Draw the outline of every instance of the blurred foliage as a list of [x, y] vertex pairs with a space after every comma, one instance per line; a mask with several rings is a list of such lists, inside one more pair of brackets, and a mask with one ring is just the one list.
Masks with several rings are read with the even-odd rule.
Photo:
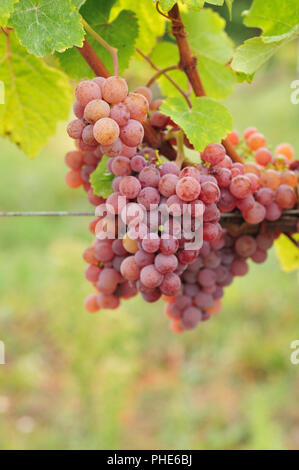
[[[299, 445], [299, 367], [290, 363], [290, 343], [299, 337], [298, 281], [296, 273], [282, 274], [273, 252], [265, 265], [252, 265], [249, 276], [238, 279], [227, 289], [222, 312], [195, 331], [177, 336], [170, 333], [162, 304], [149, 305], [136, 298], [126, 303], [117, 311], [102, 311], [96, 316], [88, 315], [82, 308], [83, 297], [91, 291], [83, 273], [85, 267], [81, 257], [82, 250], [92, 241], [87, 218], [1, 218], [0, 269], [0, 339], [5, 342], [7, 364], [0, 367], [0, 449], [141, 449], [154, 448], [189, 449], [297, 449]], [[2, 184], [0, 188], [0, 210], [71, 210], [90, 209], [82, 190], [73, 191], [64, 184], [65, 169], [63, 158], [66, 150], [72, 148], [72, 144], [65, 134], [65, 126], [61, 126], [56, 135], [37, 160], [29, 160], [11, 144], [1, 139]], [[236, 95], [226, 102], [236, 119], [236, 126], [240, 131], [250, 125], [257, 125], [266, 135], [272, 147], [282, 141], [290, 141], [299, 150], [298, 120], [299, 107], [290, 103], [290, 82], [296, 78], [296, 46], [291, 43], [281, 55], [259, 74], [253, 85], [238, 85]], [[133, 61], [127, 76], [131, 88], [142, 83], [153, 72], [140, 61]]]

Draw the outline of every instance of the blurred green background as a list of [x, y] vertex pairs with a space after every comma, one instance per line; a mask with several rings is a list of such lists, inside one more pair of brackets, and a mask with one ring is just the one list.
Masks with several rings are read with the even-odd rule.
[[[237, 279], [227, 290], [222, 313], [194, 331], [176, 336], [171, 333], [162, 303], [147, 305], [138, 298], [128, 301], [117, 311], [102, 311], [96, 316], [88, 314], [82, 308], [83, 298], [92, 291], [83, 274], [85, 266], [80, 254], [92, 241], [87, 218], [2, 218], [0, 224], [0, 338], [6, 345], [6, 365], [0, 366], [0, 449], [294, 449], [299, 448], [299, 367], [290, 363], [290, 343], [299, 338], [298, 278], [296, 273], [282, 274], [272, 250], [265, 265], [252, 265], [248, 277]], [[0, 140], [1, 167], [0, 210], [90, 210], [83, 190], [71, 190], [64, 184], [64, 153], [73, 147], [66, 135], [64, 122], [37, 159], [31, 161], [6, 140]], [[282, 141], [290, 141], [299, 153], [299, 136], [298, 129], [299, 107], [290, 103], [291, 82], [298, 77], [296, 43], [292, 43], [258, 74], [253, 85], [238, 85], [235, 94], [227, 103], [235, 118], [236, 127], [241, 131], [248, 125], [257, 125], [273, 146]], [[131, 87], [144, 83], [144, 77], [153, 74], [142, 62], [133, 62], [127, 76]]]

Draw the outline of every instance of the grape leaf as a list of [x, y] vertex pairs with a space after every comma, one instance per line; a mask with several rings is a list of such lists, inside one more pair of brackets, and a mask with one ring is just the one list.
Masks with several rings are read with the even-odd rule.
[[182, 3], [186, 5], [186, 6], [192, 10], [197, 11], [201, 10], [203, 8], [205, 1], [206, 0], [181, 0]]
[[[162, 16], [157, 14], [152, 0], [142, 0], [142, 9], [136, 0], [120, 0], [112, 10], [111, 15], [114, 16], [120, 12], [124, 8], [134, 11], [137, 17], [139, 26], [139, 32], [136, 41], [136, 46], [138, 47], [146, 54], [150, 53], [156, 43], [157, 37], [163, 36], [165, 29], [165, 20]], [[137, 57], [141, 57], [137, 54], [136, 52]]]
[[81, 7], [86, 1], [87, 0], [71, 0], [71, 2], [77, 7], [78, 11]]
[[182, 15], [185, 26], [188, 33], [188, 39], [193, 52], [199, 54], [222, 64], [226, 64], [231, 58], [233, 54], [233, 43], [225, 31], [225, 21], [218, 13], [214, 12], [210, 9], [204, 9], [196, 14], [190, 12]]
[[253, 74], [273, 56], [277, 51], [285, 42], [265, 43], [261, 37], [256, 37], [248, 40], [244, 42], [244, 44], [237, 48], [234, 54], [231, 66], [235, 71], [240, 72], [247, 74]]
[[[167, 41], [158, 43], [151, 53], [150, 57], [154, 64], [161, 68], [177, 64], [179, 61], [179, 54], [177, 46], [174, 43], [166, 42]], [[182, 97], [181, 93], [174, 87], [168, 79], [161, 75], [158, 80], [159, 85], [164, 96], [177, 96]], [[168, 72], [168, 74], [175, 82], [180, 84], [180, 87], [184, 90], [188, 90], [188, 80], [184, 72], [180, 70], [173, 70]]]
[[161, 111], [167, 115], [184, 130], [189, 140], [197, 151], [203, 151], [208, 144], [214, 142], [220, 142], [233, 128], [233, 122], [232, 117], [227, 108], [223, 105], [211, 98], [203, 97], [196, 97], [191, 99], [193, 109], [189, 109], [187, 103], [183, 98], [172, 97], [165, 100], [161, 107]]
[[[198, 54], [198, 64], [197, 66], [207, 95], [216, 99], [223, 99], [232, 93], [235, 84], [237, 80], [233, 71], [228, 67], [222, 64], [220, 64]], [[163, 68], [175, 64], [179, 62], [179, 55], [178, 50], [175, 44], [168, 42], [160, 42], [153, 50], [151, 56], [152, 61], [159, 67]], [[158, 80], [159, 85], [164, 96], [181, 96], [181, 93], [172, 85], [168, 79], [161, 75]], [[167, 72], [167, 73], [175, 82], [180, 84], [180, 87], [184, 90], [188, 90], [188, 81], [186, 76], [181, 70], [175, 70]]]
[[237, 83], [237, 79], [235, 74], [231, 68], [225, 65], [220, 64], [205, 57], [201, 57], [199, 54], [198, 59], [198, 63], [197, 67], [207, 96], [217, 99], [221, 100], [226, 98], [233, 93], [235, 84]]
[[234, 0], [225, 0], [225, 2], [229, 11], [229, 15], [231, 21], [232, 19], [232, 8]]
[[0, 35], [0, 79], [5, 85], [5, 104], [0, 106], [0, 135], [6, 135], [14, 142], [30, 157], [36, 156], [47, 141], [49, 137], [55, 133], [57, 121], [66, 120], [68, 116], [72, 93], [68, 78], [61, 72], [48, 66], [41, 60], [27, 53], [25, 48], [20, 45], [14, 34], [10, 33], [9, 37], [10, 49], [10, 55], [7, 56], [6, 35]]
[[90, 182], [93, 188], [94, 193], [99, 196], [106, 198], [113, 192], [112, 183], [114, 176], [107, 169], [107, 163], [109, 159], [107, 156], [104, 156], [94, 172], [90, 175]]
[[0, 26], [4, 26], [6, 25], [9, 18], [14, 9], [15, 5], [19, 0], [1, 0], [0, 5]]
[[[299, 268], [299, 250], [286, 236], [282, 234], [274, 243], [276, 254], [279, 261], [284, 272], [289, 272], [295, 270]], [[299, 239], [299, 233], [292, 236], [298, 241]]]
[[249, 27], [257, 27], [263, 30], [263, 36], [279, 36], [289, 32], [293, 29], [294, 26], [298, 24], [299, 14], [299, 4], [298, 0], [254, 0], [250, 9], [247, 13], [244, 20], [245, 25]]
[[[109, 22], [109, 11], [107, 16], [100, 18], [99, 16], [103, 11], [98, 12], [93, 0], [92, 3], [95, 8], [93, 18], [98, 23], [94, 24], [90, 21], [88, 21], [96, 32], [102, 36], [108, 43], [118, 49], [119, 65], [119, 69], [120, 75], [128, 67], [130, 59], [135, 50], [135, 41], [138, 35], [138, 26], [136, 17], [133, 11], [126, 10], [122, 10], [119, 14], [113, 21]], [[62, 68], [70, 77], [75, 79], [90, 78], [95, 75], [75, 47], [61, 54], [57, 53], [56, 55]], [[87, 34], [86, 36], [91, 45], [95, 50], [103, 62], [112, 74], [113, 70], [112, 59], [110, 53], [97, 42], [94, 38]], [[92, 17], [91, 3], [87, 2], [80, 10], [86, 20]]]
[[224, 0], [206, 0], [206, 2], [204, 3], [206, 3], [218, 6], [222, 6], [224, 4]]
[[[177, 2], [177, 0], [159, 0], [159, 3], [160, 6], [162, 10], [167, 12], [171, 10], [171, 9]], [[157, 2], [158, 0], [153, 0]]]
[[15, 29], [17, 35], [22, 45], [26, 47], [29, 52], [37, 56], [42, 56], [53, 53], [55, 51], [62, 51], [75, 45], [80, 47], [83, 43], [84, 36], [84, 32], [76, 6], [73, 5], [70, 0], [23, 0], [17, 4], [14, 11], [11, 16], [10, 23]]

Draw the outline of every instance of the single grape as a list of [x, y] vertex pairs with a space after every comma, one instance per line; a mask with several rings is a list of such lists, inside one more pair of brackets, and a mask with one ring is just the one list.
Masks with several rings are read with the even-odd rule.
[[265, 206], [269, 205], [270, 204], [274, 201], [274, 191], [271, 189], [267, 187], [261, 187], [257, 192], [255, 196], [257, 201], [261, 204]]
[[67, 128], [67, 132], [70, 137], [74, 139], [80, 139], [82, 135], [83, 131], [85, 127], [83, 120], [79, 119], [75, 119], [69, 123]]
[[254, 127], [247, 127], [249, 128], [245, 129], [244, 134], [244, 136], [243, 134], [245, 140], [248, 141], [249, 137], [254, 134], [258, 132], [258, 129]]
[[298, 183], [298, 178], [295, 172], [293, 171], [286, 171], [280, 174], [280, 180], [281, 184], [286, 184], [295, 189]]
[[202, 318], [202, 314], [201, 310], [195, 307], [191, 306], [184, 311], [181, 321], [180, 319], [180, 321], [184, 329], [191, 330], [189, 329], [194, 329], [201, 320]]
[[97, 145], [97, 142], [94, 137], [93, 130], [94, 125], [88, 125], [83, 129], [82, 136], [82, 140], [87, 144], [93, 146], [93, 145]]
[[143, 169], [142, 170], [139, 175], [139, 180], [143, 188], [144, 187], [158, 187], [160, 179], [160, 175], [159, 170], [153, 165], [149, 165], [151, 166], [147, 166]]
[[87, 297], [86, 298], [84, 302], [84, 306], [87, 311], [91, 313], [94, 313], [98, 311], [99, 310], [99, 306], [97, 300], [97, 295], [93, 294], [92, 294]]
[[291, 162], [294, 157], [294, 153], [295, 155], [294, 149], [290, 144], [286, 143], [282, 143], [278, 145], [275, 150], [275, 155], [284, 155]]
[[198, 274], [198, 281], [201, 286], [206, 287], [212, 286], [215, 284], [216, 280], [216, 273], [214, 270], [207, 268], [203, 268]]
[[130, 199], [135, 199], [138, 195], [141, 189], [141, 185], [139, 181], [136, 177], [132, 176], [125, 176], [120, 183], [119, 188], [122, 195]]
[[227, 135], [227, 138], [232, 145], [234, 146], [238, 145], [239, 141], [239, 135], [237, 131], [235, 130], [233, 131]]
[[118, 124], [112, 119], [107, 117], [108, 118], [103, 118], [97, 121], [94, 126], [93, 130], [94, 136], [97, 142], [104, 146], [113, 144], [119, 137], [120, 131]]
[[137, 152], [137, 151], [136, 147], [130, 147], [122, 143], [122, 149], [121, 153], [123, 157], [124, 156], [128, 158], [131, 158], [135, 156]]
[[217, 165], [225, 158], [226, 152], [225, 148], [220, 144], [214, 143], [216, 144], [209, 144], [205, 149], [201, 156], [202, 160], [211, 164], [212, 165]]
[[131, 168], [129, 159], [125, 157], [121, 156], [116, 156], [118, 157], [113, 158], [111, 162], [111, 170], [114, 175], [119, 176], [129, 176], [131, 172]]
[[170, 120], [169, 117], [159, 111], [155, 111], [150, 117], [150, 124], [154, 127], [158, 127], [156, 128], [162, 129], [166, 128], [169, 123]]
[[199, 196], [201, 189], [201, 187], [199, 183], [195, 178], [191, 177], [183, 177], [183, 178], [179, 180], [176, 186], [176, 193], [179, 198], [184, 201], [190, 201], [194, 200]]
[[155, 258], [155, 263], [154, 261], [155, 266], [160, 273], [164, 274], [175, 271], [178, 265], [178, 260], [176, 256], [174, 254], [170, 255], [165, 255], [161, 253], [159, 253]]
[[142, 241], [142, 247], [145, 252], [150, 253], [154, 253], [158, 251], [160, 246], [160, 237], [155, 233], [149, 233]]
[[97, 242], [95, 246], [94, 254], [96, 258], [98, 261], [103, 262], [108, 262], [112, 260], [114, 256], [114, 251], [113, 253], [112, 245], [106, 240], [97, 240]]
[[101, 270], [98, 266], [94, 265], [90, 265], [86, 268], [85, 272], [85, 276], [88, 281], [93, 283], [97, 282], [98, 279], [101, 272]]
[[236, 201], [235, 197], [231, 194], [229, 190], [225, 188], [222, 188], [220, 194], [220, 199], [218, 203], [218, 207], [221, 212], [230, 212], [234, 210], [236, 206]]
[[123, 277], [128, 280], [131, 281], [135, 281], [139, 279], [140, 275], [140, 269], [136, 262], [135, 257], [133, 256], [129, 256], [123, 260], [120, 271]]
[[149, 87], [143, 86], [138, 86], [134, 91], [135, 93], [143, 95], [147, 100], [149, 105], [151, 104], [152, 100], [152, 93]]
[[105, 146], [101, 145], [100, 147], [102, 154], [110, 157], [114, 157], [119, 156], [122, 152], [122, 143], [120, 139], [118, 138], [113, 144]]
[[146, 210], [150, 210], [152, 206], [156, 207], [159, 203], [160, 201], [160, 197], [159, 193], [156, 188], [148, 187], [144, 187], [140, 192], [137, 198], [138, 203], [142, 205]]
[[262, 173], [261, 177], [261, 181], [262, 185], [274, 190], [280, 185], [280, 176], [278, 172], [275, 170], [269, 169]]
[[264, 251], [265, 251], [271, 248], [273, 244], [274, 240], [274, 236], [270, 233], [261, 233], [256, 237], [257, 247], [260, 249]]
[[179, 291], [181, 287], [181, 281], [179, 276], [173, 272], [172, 272], [165, 274], [162, 282], [160, 286], [161, 292], [165, 295], [169, 296], [173, 296], [177, 294]]
[[79, 83], [76, 88], [75, 93], [76, 97], [80, 104], [84, 107], [91, 101], [95, 99], [101, 99], [102, 95], [101, 90], [97, 84], [93, 81], [84, 80]]
[[110, 295], [113, 294], [116, 289], [117, 285], [121, 280], [121, 277], [119, 272], [112, 268], [105, 268], [101, 271], [97, 284], [97, 288], [99, 292]]
[[111, 104], [116, 104], [122, 102], [126, 97], [128, 93], [128, 87], [126, 81], [122, 78], [113, 76], [106, 79], [102, 86], [101, 85], [102, 91], [103, 99]]
[[206, 204], [212, 204], [218, 201], [220, 197], [220, 191], [217, 184], [208, 181], [201, 184], [200, 199]]
[[82, 167], [83, 163], [83, 154], [79, 151], [71, 151], [67, 153], [65, 157], [65, 162], [67, 166], [73, 170], [78, 170]]
[[135, 93], [131, 93], [125, 98], [124, 103], [128, 110], [129, 110], [131, 119], [134, 119], [141, 122], [145, 121], [149, 110], [149, 105], [147, 99], [141, 94]]
[[290, 209], [295, 205], [296, 199], [296, 195], [293, 189], [289, 186], [285, 184], [282, 184], [276, 189], [275, 200], [279, 207], [283, 209]]
[[130, 147], [135, 147], [141, 144], [144, 136], [144, 130], [142, 125], [139, 121], [132, 119], [130, 119], [127, 125], [121, 127], [120, 134], [122, 142], [126, 145]]
[[242, 214], [246, 222], [250, 224], [258, 224], [262, 222], [265, 219], [266, 215], [266, 210], [264, 206], [257, 202], [256, 202], [252, 208]]
[[177, 175], [172, 174], [169, 174], [162, 176], [160, 180], [159, 181], [159, 190], [162, 195], [168, 198], [176, 193], [176, 186], [179, 179]]
[[238, 175], [233, 178], [229, 187], [230, 191], [235, 198], [239, 199], [243, 199], [250, 195], [251, 191], [251, 181], [247, 176], [243, 175]]
[[80, 187], [83, 183], [83, 181], [81, 177], [81, 172], [77, 170], [71, 170], [66, 174], [65, 179], [67, 185], [72, 188], [76, 188]]
[[163, 275], [156, 269], [154, 265], [149, 265], [144, 267], [143, 267], [140, 273], [140, 279], [142, 283], [144, 286], [152, 289], [153, 288], [160, 286], [163, 280]]
[[260, 147], [255, 153], [255, 159], [258, 164], [264, 166], [271, 162], [272, 158], [272, 153], [267, 148], [263, 147]]
[[131, 159], [130, 163], [132, 171], [139, 173], [146, 167], [146, 161], [144, 157], [140, 155], [136, 155]]
[[266, 206], [266, 217], [265, 215], [266, 220], [270, 221], [274, 221], [278, 220], [281, 216], [282, 215], [282, 211], [281, 209], [276, 202], [273, 202]]
[[266, 261], [267, 257], [267, 252], [261, 249], [257, 248], [256, 252], [251, 256], [251, 259], [256, 263], [262, 263]]
[[118, 308], [120, 304], [120, 300], [115, 296], [111, 294], [104, 294], [102, 293], [97, 296], [97, 301], [100, 308], [107, 309], [116, 309]]
[[201, 291], [195, 296], [194, 301], [195, 305], [199, 308], [201, 309], [205, 309], [212, 306], [214, 302], [213, 298], [211, 294], [208, 294], [202, 291]]
[[93, 124], [100, 119], [108, 117], [110, 113], [110, 105], [103, 100], [97, 99], [89, 102], [86, 106], [84, 112], [84, 116], [85, 120], [91, 124]]
[[248, 139], [248, 146], [249, 146], [251, 150], [255, 151], [259, 149], [260, 148], [265, 147], [266, 143], [266, 140], [264, 135], [260, 133], [256, 132], [258, 133], [253, 133]]
[[75, 115], [78, 119], [82, 119], [84, 115], [84, 106], [83, 106], [77, 101], [76, 101], [73, 106], [73, 110]]
[[159, 166], [160, 175], [163, 176], [167, 174], [173, 174], [177, 176], [181, 175], [178, 167], [175, 163], [171, 162], [166, 162]]
[[138, 244], [136, 240], [132, 240], [127, 234], [123, 239], [123, 245], [127, 252], [133, 254], [135, 254], [138, 250]]

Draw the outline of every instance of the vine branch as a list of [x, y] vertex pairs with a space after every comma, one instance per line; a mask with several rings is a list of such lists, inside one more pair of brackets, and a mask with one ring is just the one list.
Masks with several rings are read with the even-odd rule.
[[119, 72], [118, 57], [118, 49], [113, 47], [108, 43], [92, 28], [90, 26], [82, 17], [81, 21], [84, 27], [85, 31], [89, 33], [90, 35], [91, 36], [111, 54], [113, 63], [113, 72], [115, 76], [118, 76]]
[[[168, 14], [168, 18], [172, 24], [172, 32], [176, 40], [178, 46], [180, 57], [180, 68], [184, 71], [187, 76], [196, 96], [200, 97], [206, 95], [203, 84], [197, 69], [197, 58], [192, 53], [190, 45], [187, 38], [187, 34], [179, 11], [178, 4], [175, 4]], [[226, 150], [227, 154], [231, 157], [233, 161], [243, 163], [243, 159], [242, 158], [228, 140], [229, 139], [224, 139], [222, 142]]]
[[[296, 240], [290, 235], [297, 232], [297, 226], [299, 215], [299, 210], [288, 210], [290, 211], [285, 211], [280, 219], [274, 222], [263, 221], [263, 231], [271, 233], [283, 233], [298, 247]], [[260, 232], [261, 224], [257, 225], [252, 225], [245, 223], [241, 213], [236, 211], [232, 213], [222, 213], [220, 222], [223, 228], [225, 228], [235, 235], [248, 234], [256, 234]], [[66, 216], [82, 216], [95, 217], [95, 211], [16, 211], [0, 212], [0, 217], [41, 217], [48, 216], [52, 217], [57, 216], [61, 217]]]
[[159, 70], [155, 73], [147, 83], [146, 86], [149, 87], [163, 74], [167, 74], [165, 73], [172, 70], [175, 70], [179, 68], [178, 65], [172, 65]]
[[[192, 107], [190, 100], [187, 93], [166, 73], [164, 71], [164, 75], [172, 84], [182, 95], [185, 99], [187, 103], [190, 108]], [[153, 68], [158, 72], [161, 74], [163, 73], [162, 69], [158, 68], [149, 57], [142, 52], [139, 48], [136, 48], [136, 50], [151, 66]]]

